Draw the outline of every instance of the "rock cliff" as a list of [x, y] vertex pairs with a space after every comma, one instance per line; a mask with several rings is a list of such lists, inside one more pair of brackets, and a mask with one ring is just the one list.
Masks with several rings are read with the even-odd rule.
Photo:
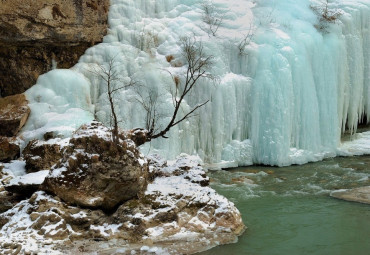
[[101, 41], [107, 30], [107, 21], [109, 5], [109, 0], [47, 0], [27, 2], [20, 0], [2, 0], [0, 3], [0, 95], [2, 97], [23, 92], [35, 83], [39, 75], [46, 72], [56, 65], [62, 68], [69, 68], [75, 64], [87, 48]]

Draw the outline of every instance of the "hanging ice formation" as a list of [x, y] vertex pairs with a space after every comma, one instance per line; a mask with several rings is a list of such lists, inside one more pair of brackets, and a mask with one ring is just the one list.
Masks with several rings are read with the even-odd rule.
[[[320, 10], [317, 14], [309, 6], [316, 6], [319, 11], [324, 2], [304, 0], [213, 0], [214, 14], [223, 20], [215, 36], [212, 36], [202, 18], [203, 13], [202, 0], [112, 0], [109, 16], [110, 31], [102, 43], [89, 49], [72, 70], [54, 70], [42, 76], [36, 85], [27, 92], [32, 110], [32, 114], [23, 133], [25, 140], [41, 136], [45, 131], [55, 130], [65, 136], [80, 124], [96, 117], [109, 124], [109, 107], [103, 84], [91, 71], [113, 59], [122, 79], [127, 82], [131, 79], [139, 80], [151, 92], [160, 95], [160, 107], [164, 116], [170, 116], [173, 108], [169, 88], [174, 86], [174, 81], [167, 71], [180, 76], [184, 69], [180, 51], [180, 38], [184, 35], [193, 35], [203, 43], [206, 53], [214, 56], [215, 62], [211, 72], [220, 79], [216, 84], [202, 79], [195, 90], [186, 100], [188, 105], [183, 106], [184, 112], [191, 106], [209, 98], [209, 103], [199, 111], [199, 115], [173, 129], [169, 139], [159, 139], [152, 142], [150, 148], [172, 158], [182, 152], [199, 155], [208, 163], [223, 163], [228, 166], [246, 165], [256, 163], [282, 166], [297, 163], [304, 163], [336, 155], [341, 144], [341, 134], [346, 127], [355, 133], [358, 122], [365, 115], [370, 116], [370, 0], [343, 0], [329, 1], [329, 10], [339, 10], [343, 14], [333, 23], [319, 23]], [[134, 99], [137, 95], [133, 88], [119, 92], [117, 105], [123, 128], [142, 127], [145, 116], [143, 109]], [[247, 35], [253, 35], [251, 42]], [[143, 152], [149, 151], [149, 145]]]

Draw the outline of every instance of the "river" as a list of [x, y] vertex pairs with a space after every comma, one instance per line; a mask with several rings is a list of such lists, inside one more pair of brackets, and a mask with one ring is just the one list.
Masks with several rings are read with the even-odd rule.
[[370, 205], [344, 201], [329, 197], [330, 191], [346, 188], [351, 188], [370, 185], [370, 156], [357, 157], [334, 158], [320, 162], [280, 168], [258, 166], [244, 167], [227, 170], [210, 172], [211, 186], [236, 204], [243, 216], [244, 223], [248, 228], [237, 243], [214, 248], [200, 254], [205, 255], [274, 254], [329, 254], [370, 254]]

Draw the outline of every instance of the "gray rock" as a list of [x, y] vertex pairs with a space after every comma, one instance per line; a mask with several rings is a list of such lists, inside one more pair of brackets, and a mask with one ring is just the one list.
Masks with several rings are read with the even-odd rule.
[[370, 186], [366, 186], [364, 187], [356, 188], [347, 190], [343, 190], [335, 191], [331, 192], [330, 196], [340, 199], [348, 201], [358, 202], [368, 204], [370, 204]]

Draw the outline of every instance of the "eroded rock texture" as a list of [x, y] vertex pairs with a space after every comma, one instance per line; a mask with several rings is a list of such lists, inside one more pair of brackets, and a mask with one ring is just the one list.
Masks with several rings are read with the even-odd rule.
[[30, 113], [30, 109], [28, 106], [28, 102], [24, 94], [15, 95], [3, 98], [0, 98], [0, 136], [4, 136], [11, 137], [16, 135], [26, 122]]
[[18, 158], [20, 154], [20, 149], [18, 145], [14, 143], [13, 139], [12, 138], [4, 137], [0, 136], [0, 162], [7, 162], [14, 159]]
[[2, 97], [23, 92], [35, 83], [39, 75], [46, 72], [52, 68], [53, 63], [57, 63], [57, 66], [61, 68], [69, 68], [75, 64], [86, 49], [101, 41], [107, 30], [107, 20], [109, 5], [109, 0], [50, 0], [34, 1], [12, 0], [2, 0], [0, 3], [0, 95]]
[[76, 204], [80, 206], [94, 208], [99, 208], [111, 210], [121, 203], [135, 197], [146, 189], [148, 167], [146, 161], [131, 140], [121, 140], [117, 144], [112, 142], [110, 130], [97, 122], [92, 123], [81, 127], [73, 136], [69, 145], [64, 148], [61, 153], [63, 156], [61, 160], [52, 170], [51, 174], [47, 176], [42, 186], [45, 191], [51, 192], [70, 204]]

